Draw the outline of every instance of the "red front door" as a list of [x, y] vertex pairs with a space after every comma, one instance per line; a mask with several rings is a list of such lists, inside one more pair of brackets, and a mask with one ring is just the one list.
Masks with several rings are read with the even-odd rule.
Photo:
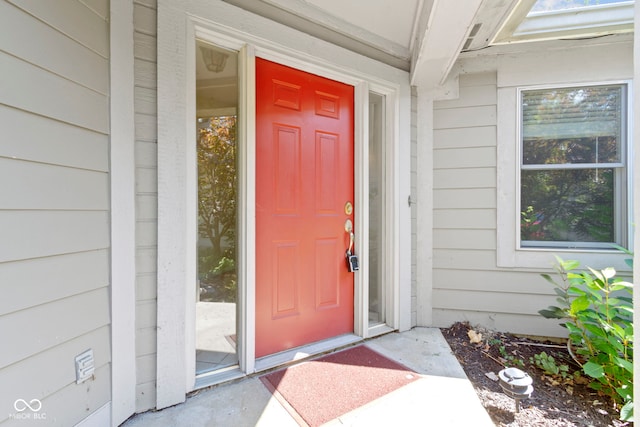
[[345, 231], [345, 221], [354, 217], [345, 206], [347, 202], [353, 203], [354, 188], [353, 111], [353, 87], [258, 58], [256, 62], [256, 310], [256, 358], [353, 331], [354, 285], [353, 273], [348, 272], [345, 256], [350, 237]]

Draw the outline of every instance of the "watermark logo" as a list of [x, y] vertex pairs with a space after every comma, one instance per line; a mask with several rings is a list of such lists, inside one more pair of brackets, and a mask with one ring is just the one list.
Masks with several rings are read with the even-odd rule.
[[13, 419], [22, 420], [46, 420], [46, 413], [41, 412], [42, 408], [42, 402], [38, 399], [32, 399], [28, 401], [24, 399], [20, 398], [15, 401], [13, 406], [16, 412], [12, 414], [9, 414], [9, 418]]
[[38, 399], [33, 399], [29, 402], [23, 399], [17, 399], [14, 403], [14, 409], [19, 412], [23, 412], [28, 409], [33, 412], [39, 412], [42, 407], [42, 402]]

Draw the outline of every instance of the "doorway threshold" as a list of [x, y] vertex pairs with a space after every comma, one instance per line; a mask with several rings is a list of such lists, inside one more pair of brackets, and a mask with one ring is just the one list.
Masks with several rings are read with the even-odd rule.
[[352, 334], [347, 334], [317, 342], [257, 359], [255, 365], [255, 371], [259, 372], [285, 365], [316, 355], [364, 341], [362, 337]]
[[240, 370], [239, 366], [235, 365], [229, 367], [208, 372], [197, 375], [193, 391], [230, 381], [244, 377], [246, 374]]
[[389, 333], [396, 331], [395, 330], [395, 329], [383, 323], [378, 324], [369, 326], [368, 331], [368, 338], [371, 338], [383, 335]]

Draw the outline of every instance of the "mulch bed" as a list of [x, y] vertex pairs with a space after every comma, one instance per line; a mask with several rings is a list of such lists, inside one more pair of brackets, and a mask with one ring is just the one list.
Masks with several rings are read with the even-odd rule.
[[[559, 343], [537, 341], [526, 338], [471, 327], [468, 323], [457, 323], [441, 331], [474, 387], [483, 405], [497, 426], [548, 426], [552, 427], [567, 426], [629, 426], [634, 424], [620, 421], [611, 401], [587, 386], [586, 381], [564, 380], [557, 377], [553, 379], [529, 360], [543, 351], [555, 358], [557, 365], [567, 364], [571, 373], [581, 368], [572, 360], [566, 348]], [[485, 374], [492, 372], [496, 374], [506, 366], [513, 366], [521, 360], [525, 366], [516, 366], [530, 375], [533, 380], [534, 390], [530, 398], [522, 399], [520, 412], [516, 414], [514, 400], [504, 394], [498, 382], [488, 378]], [[470, 329], [483, 335], [479, 343], [472, 343], [468, 334]]]

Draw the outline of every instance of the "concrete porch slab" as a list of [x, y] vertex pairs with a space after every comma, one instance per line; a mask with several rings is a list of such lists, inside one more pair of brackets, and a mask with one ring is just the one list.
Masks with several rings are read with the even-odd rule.
[[[366, 341], [367, 346], [421, 374], [422, 378], [340, 417], [328, 423], [327, 426], [348, 426], [361, 427], [398, 425], [407, 426], [495, 426], [482, 406], [472, 386], [439, 330], [435, 328], [415, 328], [407, 332], [389, 334]], [[124, 427], [237, 426], [298, 426], [295, 421], [255, 376], [203, 390], [189, 397], [185, 403], [161, 411], [138, 414], [124, 423]]]

